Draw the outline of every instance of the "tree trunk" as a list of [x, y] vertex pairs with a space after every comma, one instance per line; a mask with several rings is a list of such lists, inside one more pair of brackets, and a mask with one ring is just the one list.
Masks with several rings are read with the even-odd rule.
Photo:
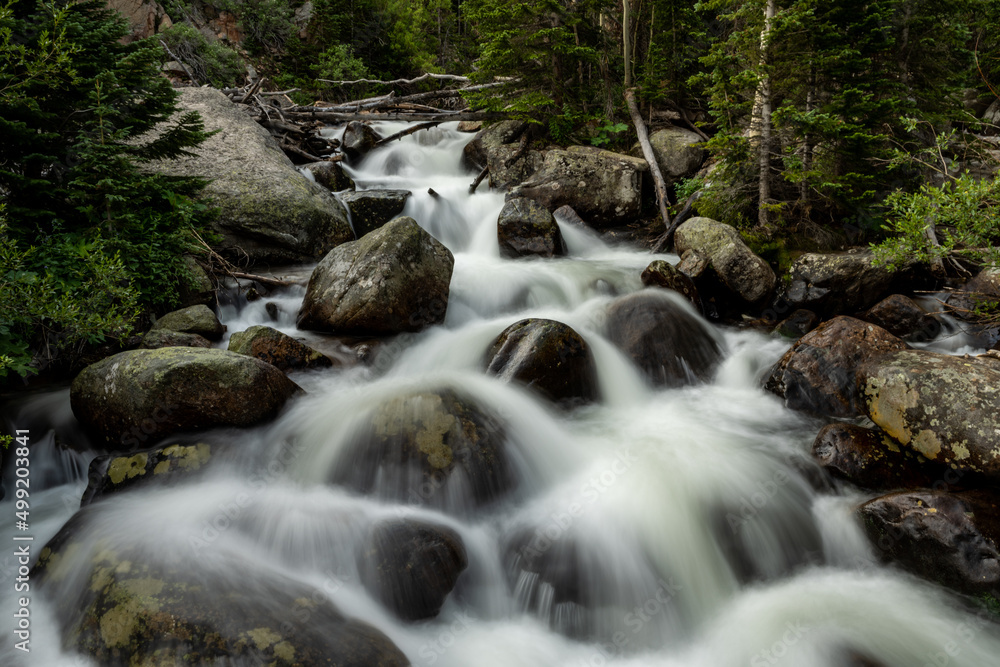
[[627, 88], [624, 95], [633, 123], [634, 123], [643, 155], [647, 162], [652, 176], [658, 205], [667, 235], [671, 232], [671, 222], [667, 207], [667, 196], [666, 185], [661, 174], [655, 154], [649, 141], [646, 128], [634, 97], [634, 90]]
[[771, 196], [770, 183], [772, 90], [770, 75], [767, 69], [769, 62], [768, 54], [770, 33], [776, 12], [776, 0], [766, 0], [764, 25], [761, 32], [761, 48], [759, 64], [760, 78], [755, 97], [754, 111], [751, 121], [751, 137], [757, 138], [759, 183], [758, 227], [765, 228], [770, 227], [770, 218], [768, 206]]
[[631, 22], [631, 0], [623, 0], [623, 18], [622, 22], [623, 36], [624, 81], [624, 87], [627, 89], [632, 86], [632, 57], [630, 26]]

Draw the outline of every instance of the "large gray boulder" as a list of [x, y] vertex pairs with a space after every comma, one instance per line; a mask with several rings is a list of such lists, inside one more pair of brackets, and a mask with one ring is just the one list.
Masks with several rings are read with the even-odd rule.
[[[695, 175], [706, 158], [706, 150], [697, 145], [704, 141], [698, 134], [688, 129], [677, 127], [671, 127], [655, 131], [649, 135], [649, 141], [662, 175], [668, 185]], [[641, 149], [637, 143], [631, 151], [634, 156], [642, 157]]]
[[565, 150], [557, 149], [548, 151], [540, 167], [530, 178], [511, 190], [511, 196], [524, 197], [538, 201], [551, 211], [568, 204], [590, 225], [597, 228], [616, 227], [635, 220], [640, 216], [643, 174], [649, 167], [644, 160], [600, 149], [575, 146]]
[[770, 266], [747, 246], [733, 227], [708, 218], [695, 217], [680, 225], [676, 231], [674, 241], [678, 255], [690, 250], [708, 259], [708, 266], [724, 287], [747, 304], [754, 306], [762, 305], [775, 288], [776, 276]]
[[252, 262], [298, 262], [318, 259], [335, 246], [353, 239], [345, 211], [327, 190], [297, 171], [268, 132], [219, 91], [209, 88], [185, 88], [180, 90], [178, 105], [181, 112], [198, 111], [204, 120], [206, 129], [219, 131], [193, 151], [194, 156], [155, 163], [152, 168], [161, 173], [211, 180], [203, 195], [208, 204], [221, 210], [215, 226], [222, 239], [220, 249], [228, 255], [247, 255]]
[[132, 449], [147, 441], [154, 441], [174, 433], [223, 426], [248, 426], [274, 417], [298, 387], [275, 367], [257, 359], [217, 349], [167, 347], [159, 349], [126, 351], [107, 358], [84, 369], [72, 383], [70, 398], [74, 416], [89, 430], [102, 437], [111, 449]]
[[454, 261], [453, 254], [409, 217], [400, 217], [358, 240], [335, 248], [318, 265], [311, 276], [298, 318], [299, 328], [349, 335], [380, 335], [417, 331], [430, 325], [443, 322], [446, 313]]
[[873, 253], [866, 249], [855, 249], [850, 251], [831, 253], [806, 253], [795, 260], [789, 272], [789, 279], [780, 296], [793, 309], [803, 308], [811, 310], [825, 316], [854, 313], [868, 308], [875, 304], [892, 285], [896, 272], [887, 266], [876, 265]]
[[379, 228], [402, 213], [407, 200], [412, 193], [407, 190], [368, 190], [364, 191], [347, 193], [341, 196], [341, 201], [349, 208], [351, 215], [351, 222], [355, 233], [358, 239]]
[[506, 202], [498, 217], [498, 239], [501, 255], [508, 258], [527, 256], [551, 257], [564, 254], [564, 247], [560, 230], [552, 214], [541, 204], [533, 200], [524, 198], [513, 198]]

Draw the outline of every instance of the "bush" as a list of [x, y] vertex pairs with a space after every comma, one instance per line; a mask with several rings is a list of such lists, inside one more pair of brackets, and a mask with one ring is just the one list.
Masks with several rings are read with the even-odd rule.
[[209, 83], [216, 87], [222, 88], [241, 84], [245, 68], [241, 59], [234, 50], [219, 42], [211, 42], [200, 32], [190, 25], [181, 23], [175, 25], [160, 35], [173, 55], [180, 59], [187, 66], [191, 68], [198, 83]]

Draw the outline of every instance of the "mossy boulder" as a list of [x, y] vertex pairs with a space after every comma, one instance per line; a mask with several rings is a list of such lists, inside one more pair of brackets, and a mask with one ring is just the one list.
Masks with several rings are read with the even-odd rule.
[[553, 215], [542, 204], [526, 198], [512, 198], [506, 202], [498, 217], [498, 241], [502, 257], [513, 258], [528, 256], [552, 257], [565, 254], [561, 233]]
[[213, 341], [220, 340], [226, 329], [212, 310], [204, 305], [196, 305], [168, 313], [157, 319], [151, 330], [156, 331], [171, 331], [181, 333], [196, 334]]
[[905, 449], [881, 431], [843, 422], [835, 422], [824, 427], [817, 436], [812, 447], [813, 457], [832, 476], [846, 480], [864, 489], [879, 491], [910, 488], [929, 487], [944, 475], [944, 470], [929, 463], [922, 457]]
[[[679, 127], [669, 127], [652, 132], [649, 136], [649, 141], [662, 175], [668, 185], [672, 184], [696, 174], [704, 161], [707, 153], [700, 145], [703, 141], [702, 137], [693, 131]], [[632, 147], [631, 154], [637, 157], [643, 157], [640, 145], [637, 143]]]
[[599, 397], [596, 363], [588, 344], [575, 330], [563, 323], [545, 319], [524, 319], [508, 327], [494, 340], [486, 354], [487, 374], [495, 376], [504, 381], [523, 384], [556, 404], [571, 407], [592, 402]]
[[830, 253], [805, 253], [794, 261], [789, 271], [788, 281], [784, 284], [780, 297], [792, 308], [804, 308], [812, 310], [825, 317], [842, 314], [852, 314], [870, 307], [879, 301], [891, 287], [897, 272], [888, 266], [876, 264], [873, 252], [866, 249], [854, 249], [849, 251]]
[[186, 479], [207, 466], [212, 457], [212, 444], [197, 443], [188, 445], [174, 444], [149, 451], [136, 453], [124, 456], [110, 455], [99, 456], [91, 462], [88, 477], [88, 486], [84, 493], [81, 504], [86, 505], [104, 496], [127, 490], [133, 487], [159, 483], [172, 483]]
[[144, 442], [159, 439], [175, 433], [224, 426], [249, 426], [272, 418], [299, 388], [277, 368], [257, 359], [217, 349], [169, 347], [155, 350], [133, 350], [117, 354], [85, 368], [73, 381], [70, 394], [72, 410], [83, 426], [104, 440], [111, 449], [135, 449]]
[[682, 254], [690, 250], [707, 258], [709, 270], [728, 291], [750, 306], [761, 306], [772, 293], [776, 284], [776, 275], [767, 262], [755, 254], [744, 242], [735, 228], [708, 218], [695, 217], [681, 224], [676, 230], [674, 240], [677, 253]]
[[701, 300], [693, 279], [665, 260], [653, 260], [641, 274], [642, 283], [646, 286], [653, 287], [660, 287], [677, 292], [686, 298], [700, 313], [702, 309]]
[[303, 369], [332, 367], [333, 362], [329, 357], [297, 340], [271, 327], [255, 325], [242, 332], [234, 333], [230, 339], [228, 348], [230, 352], [254, 357], [270, 364], [283, 371]]
[[189, 280], [182, 279], [179, 288], [180, 305], [184, 307], [201, 304], [211, 307], [216, 303], [216, 284], [202, 265], [191, 256], [185, 255], [183, 259], [189, 275]]
[[400, 217], [355, 242], [343, 245], [330, 252], [313, 271], [297, 320], [299, 328], [348, 335], [382, 335], [421, 330], [427, 326], [443, 322], [446, 314], [454, 258], [451, 252], [409, 217]]
[[357, 239], [381, 227], [401, 214], [411, 193], [407, 190], [366, 190], [358, 192], [347, 193], [341, 196], [341, 201], [349, 208], [351, 215], [351, 222]]
[[141, 348], [146, 349], [158, 349], [166, 347], [187, 347], [208, 348], [212, 348], [212, 342], [203, 336], [193, 333], [184, 333], [162, 329], [153, 329], [145, 334], [142, 338]]

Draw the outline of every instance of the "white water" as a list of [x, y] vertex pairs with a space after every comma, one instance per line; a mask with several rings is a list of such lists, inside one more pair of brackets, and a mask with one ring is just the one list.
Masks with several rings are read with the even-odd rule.
[[[504, 198], [494, 193], [466, 194], [473, 176], [460, 163], [461, 148], [471, 137], [444, 126], [418, 133], [378, 151], [350, 173], [360, 188], [404, 188], [413, 191], [405, 211], [450, 248], [456, 259], [446, 324], [419, 334], [401, 336], [382, 345], [372, 366], [295, 374], [294, 379], [308, 390], [273, 423], [255, 430], [207, 434], [203, 439], [236, 445], [238, 454], [220, 456], [206, 477], [182, 486], [131, 492], [93, 504], [83, 553], [99, 539], [140, 548], [152, 558], [183, 557], [208, 579], [234, 579], [252, 588], [249, 572], [273, 572], [313, 585], [344, 612], [381, 628], [416, 665], [515, 667], [602, 665], [712, 667], [746, 666], [841, 667], [853, 649], [890, 667], [944, 666], [983, 667], [1000, 663], [1000, 631], [963, 608], [961, 599], [899, 572], [875, 565], [851, 511], [864, 498], [815, 491], [806, 479], [809, 448], [820, 424], [789, 411], [760, 389], [759, 376], [786, 350], [788, 342], [749, 332], [708, 330], [723, 341], [727, 357], [711, 384], [672, 390], [654, 390], [604, 336], [602, 313], [612, 297], [640, 289], [639, 273], [654, 257], [631, 249], [610, 247], [585, 230], [563, 225], [569, 258], [504, 261], [497, 252], [496, 219]], [[461, 487], [433, 490], [426, 507], [393, 501], [389, 492], [360, 496], [326, 482], [373, 406], [416, 389], [449, 387], [489, 407], [504, 422], [517, 483], [510, 497], [478, 510]], [[353, 553], [369, 526], [383, 517], [421, 516], [459, 531], [471, 562], [437, 620], [402, 624], [360, 588]], [[483, 354], [499, 331], [527, 316], [567, 322], [587, 340], [596, 357], [602, 401], [567, 414], [482, 374]], [[32, 493], [32, 528], [38, 550], [74, 512], [85, 485], [87, 456], [68, 453], [55, 446], [75, 429], [64, 390], [27, 400], [19, 418], [33, 423], [32, 479], [49, 490]], [[0, 665], [87, 665], [87, 659], [61, 650], [52, 610], [70, 602], [89, 573], [83, 570], [45, 598], [32, 594], [32, 654], [12, 650], [13, 564], [4, 546], [0, 580]], [[231, 333], [261, 323], [298, 335], [293, 322], [303, 290], [298, 288], [248, 304], [220, 309]], [[587, 606], [560, 597], [554, 587], [518, 565], [527, 545], [578, 574]], [[10, 500], [0, 503], [0, 538], [12, 544], [14, 513]], [[269, 299], [281, 309], [276, 323], [263, 310]], [[379, 131], [390, 134], [403, 126], [388, 124]]]

